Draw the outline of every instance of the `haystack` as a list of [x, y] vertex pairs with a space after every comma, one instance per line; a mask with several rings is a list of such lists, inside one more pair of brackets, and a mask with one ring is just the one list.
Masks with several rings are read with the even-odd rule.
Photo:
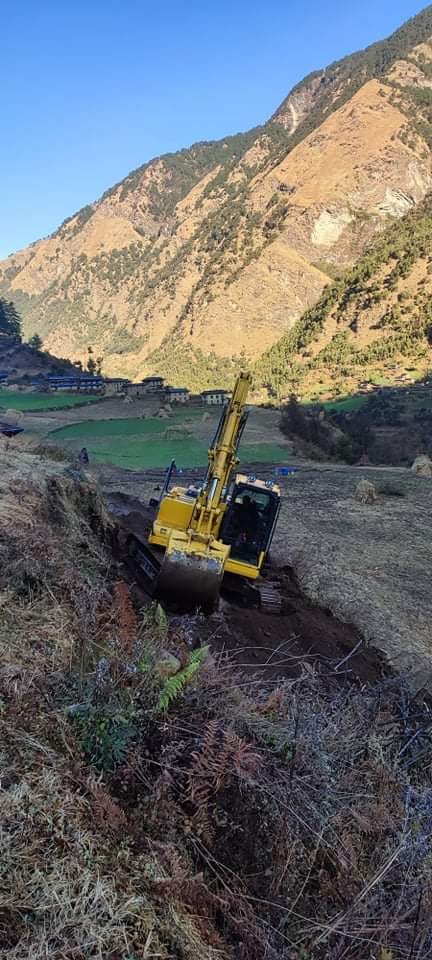
[[375, 487], [370, 481], [363, 479], [358, 482], [355, 492], [355, 497], [357, 501], [363, 504], [370, 504], [375, 503], [378, 499], [378, 495]]
[[4, 416], [4, 420], [8, 423], [12, 425], [17, 425], [22, 421], [24, 417], [24, 413], [15, 409], [11, 408], [6, 410]]
[[417, 476], [428, 478], [432, 478], [432, 460], [426, 455], [418, 455], [414, 461], [411, 467], [411, 471]]

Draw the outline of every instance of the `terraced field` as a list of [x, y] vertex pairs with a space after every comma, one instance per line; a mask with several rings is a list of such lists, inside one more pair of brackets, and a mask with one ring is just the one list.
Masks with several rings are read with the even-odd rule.
[[357, 395], [350, 397], [344, 397], [338, 400], [322, 402], [322, 407], [329, 412], [350, 412], [361, 408], [366, 402], [369, 395]]
[[17, 391], [0, 390], [0, 409], [11, 409], [25, 412], [52, 411], [70, 407], [80, 407], [100, 402], [100, 397], [93, 397], [80, 394], [72, 394], [59, 391], [53, 394], [33, 393], [29, 393]]
[[[215, 419], [202, 423], [202, 410], [190, 411], [176, 411], [169, 420], [162, 420], [156, 417], [146, 419], [136, 418], [105, 420], [91, 420], [79, 422], [57, 429], [50, 434], [51, 440], [73, 452], [85, 446], [93, 460], [131, 469], [159, 468], [165, 466], [173, 457], [179, 466], [191, 467], [206, 465], [208, 446], [214, 432]], [[274, 442], [248, 442], [247, 435], [240, 449], [241, 461], [251, 463], [285, 463], [288, 452], [287, 447]]]

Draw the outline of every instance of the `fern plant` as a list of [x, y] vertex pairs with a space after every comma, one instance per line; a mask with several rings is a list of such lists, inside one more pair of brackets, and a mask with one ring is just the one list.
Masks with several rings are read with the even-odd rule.
[[204, 646], [192, 651], [185, 666], [174, 675], [168, 678], [161, 692], [158, 703], [158, 711], [165, 712], [169, 707], [183, 692], [186, 686], [191, 682], [198, 672], [207, 655], [208, 650], [208, 646]]
[[135, 719], [135, 713], [132, 706], [125, 704], [108, 702], [107, 704], [95, 706], [91, 704], [85, 704], [74, 707], [68, 711], [70, 717], [77, 723], [81, 745], [86, 756], [99, 770], [112, 771], [123, 762], [130, 742], [136, 734]]

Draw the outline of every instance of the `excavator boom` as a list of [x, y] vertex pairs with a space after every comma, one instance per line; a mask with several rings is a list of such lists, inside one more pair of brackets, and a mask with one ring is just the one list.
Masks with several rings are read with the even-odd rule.
[[237, 452], [247, 417], [246, 402], [251, 380], [250, 373], [241, 373], [238, 377], [230, 400], [223, 409], [216, 432], [208, 452], [208, 469], [203, 485], [197, 492], [175, 486], [169, 489], [173, 463], [160, 498], [147, 542], [133, 534], [128, 540], [129, 555], [135, 568], [148, 585], [148, 593], [178, 607], [212, 609], [223, 585], [249, 583], [249, 594], [252, 589], [251, 583], [259, 578], [272, 538], [280, 506], [280, 491], [272, 482], [239, 475], [233, 480], [233, 473], [238, 463]]
[[158, 595], [187, 603], [189, 598], [204, 609], [212, 606], [218, 597], [230, 547], [219, 540], [219, 534], [225, 512], [229, 484], [232, 472], [238, 462], [237, 451], [246, 419], [245, 405], [251, 381], [250, 373], [241, 373], [237, 379], [230, 401], [223, 410], [215, 436], [208, 452], [208, 469], [204, 485], [191, 505], [183, 491], [174, 490], [162, 500], [149, 542], [166, 548], [158, 583]]

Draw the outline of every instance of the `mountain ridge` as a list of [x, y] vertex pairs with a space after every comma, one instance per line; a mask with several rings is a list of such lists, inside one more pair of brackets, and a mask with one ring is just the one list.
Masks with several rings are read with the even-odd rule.
[[334, 273], [355, 263], [376, 235], [386, 228], [389, 218], [402, 216], [431, 190], [432, 112], [430, 82], [432, 63], [432, 9], [431, 5], [388, 38], [308, 76], [293, 88], [266, 124], [219, 141], [206, 141], [176, 153], [156, 158], [133, 171], [94, 202], [66, 219], [55, 233], [0, 263], [0, 292], [16, 300], [27, 334], [40, 333], [50, 349], [78, 360], [85, 355], [89, 342], [104, 354], [106, 371], [137, 376], [154, 369], [167, 370], [175, 350], [194, 361], [203, 356], [220, 358], [202, 367], [202, 378], [221, 378], [243, 358], [251, 362], [282, 337], [319, 298]]

